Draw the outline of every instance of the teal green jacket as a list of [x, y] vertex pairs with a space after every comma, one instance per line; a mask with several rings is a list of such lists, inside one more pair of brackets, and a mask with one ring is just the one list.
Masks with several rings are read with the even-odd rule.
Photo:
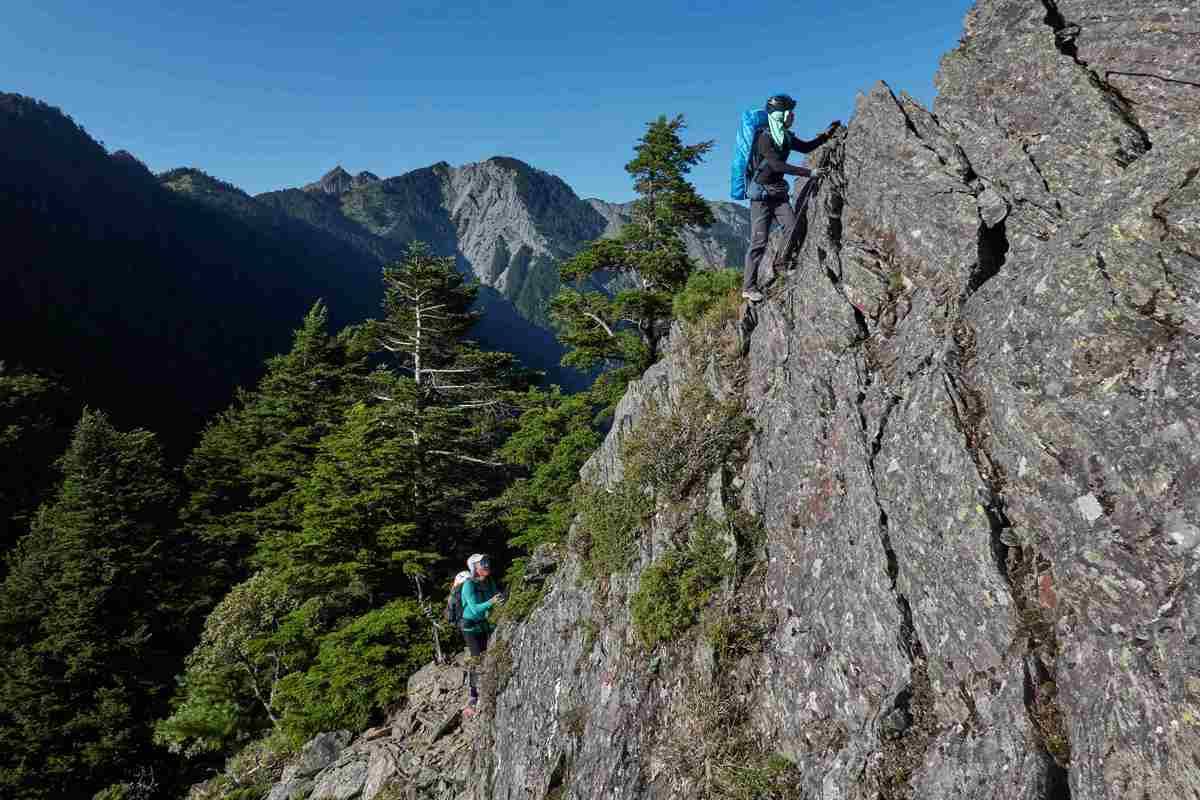
[[461, 597], [463, 610], [462, 615], [462, 631], [470, 633], [489, 633], [495, 628], [487, 619], [488, 611], [494, 606], [494, 597], [499, 593], [494, 580], [490, 577], [484, 581], [467, 580], [462, 584]]

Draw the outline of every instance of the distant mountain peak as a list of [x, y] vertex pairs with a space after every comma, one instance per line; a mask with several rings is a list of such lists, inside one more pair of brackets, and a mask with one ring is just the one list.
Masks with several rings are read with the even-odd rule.
[[532, 172], [537, 170], [529, 164], [519, 159], [508, 156], [498, 155], [487, 159], [486, 163], [490, 163], [520, 172]]
[[249, 200], [249, 195], [235, 185], [219, 179], [195, 167], [178, 167], [159, 173], [156, 178], [164, 186], [175, 191], [193, 195], [200, 193], [235, 196]]
[[322, 176], [317, 182], [309, 184], [303, 187], [303, 191], [335, 195], [339, 195], [380, 180], [379, 176], [367, 171], [363, 171], [353, 176], [339, 164]]

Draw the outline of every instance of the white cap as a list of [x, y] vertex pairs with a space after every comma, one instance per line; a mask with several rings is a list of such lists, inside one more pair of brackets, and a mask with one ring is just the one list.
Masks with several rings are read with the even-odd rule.
[[479, 563], [487, 559], [487, 555], [477, 553], [470, 556], [467, 561], [470, 577], [474, 578], [476, 575], [476, 568]]

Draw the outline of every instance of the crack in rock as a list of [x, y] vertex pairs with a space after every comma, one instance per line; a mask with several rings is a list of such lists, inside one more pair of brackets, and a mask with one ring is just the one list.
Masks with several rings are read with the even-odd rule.
[[1104, 279], [1111, 302], [1112, 307], [1118, 307], [1118, 294], [1114, 287], [1112, 279], [1107, 269], [1107, 264], [1102, 253], [1098, 251], [1096, 254], [1097, 267], [1097, 271]]
[[[1007, 514], [1004, 493], [1008, 484], [1005, 470], [993, 458], [988, 440], [988, 413], [983, 395], [965, 377], [975, 353], [975, 332], [960, 316], [953, 330], [954, 348], [948, 355], [943, 376], [953, 418], [987, 493], [980, 504], [989, 523], [992, 553], [998, 571], [1007, 585], [1018, 615], [1018, 629], [1012, 648], [1023, 652], [1027, 684], [1025, 708], [1031, 725], [1039, 734], [1039, 741], [1047, 759], [1046, 773], [1047, 797], [1053, 800], [1069, 799], [1070, 744], [1062, 711], [1057, 702], [1055, 675], [1055, 660], [1058, 649], [1053, 617], [1048, 619], [1037, 594], [1041, 575], [1051, 575], [1051, 564], [1040, 552], [1036, 542], [1022, 541]], [[1037, 682], [1030, 678], [1031, 663], [1038, 676]]]
[[875, 504], [879, 512], [877, 529], [886, 560], [885, 568], [900, 616], [900, 626], [896, 636], [897, 645], [910, 663], [910, 683], [894, 699], [891, 710], [884, 716], [880, 731], [882, 760], [879, 770], [880, 796], [882, 800], [907, 800], [912, 797], [911, 777], [924, 762], [925, 754], [938, 733], [933, 691], [928, 672], [926, 651], [917, 632], [909, 599], [899, 587], [899, 560], [891, 536], [889, 518], [880, 496], [875, 464], [890, 417], [903, 398], [896, 394], [891, 395], [880, 417], [875, 435], [869, 438], [869, 427], [864, 407], [866, 392], [873, 384], [872, 372], [860, 361], [860, 388], [856, 401], [860, 430], [867, 458], [866, 465]]
[[1041, 0], [1047, 14], [1043, 20], [1055, 33], [1055, 48], [1085, 71], [1089, 81], [1114, 113], [1127, 127], [1135, 139], [1118, 148], [1115, 159], [1120, 166], [1127, 167], [1152, 149], [1153, 144], [1147, 132], [1138, 120], [1131, 101], [1079, 56], [1075, 41], [1081, 30], [1079, 25], [1067, 21], [1054, 0]]
[[1148, 73], [1131, 72], [1115, 70], [1107, 70], [1105, 73], [1105, 82], [1112, 76], [1132, 77], [1149, 79], [1196, 88], [1200, 88], [1200, 82], [1196, 82], [1178, 79], [1168, 78], [1164, 76]]

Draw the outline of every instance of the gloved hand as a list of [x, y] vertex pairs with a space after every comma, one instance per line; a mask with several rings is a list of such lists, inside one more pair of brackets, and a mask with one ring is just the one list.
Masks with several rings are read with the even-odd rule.
[[492, 599], [492, 604], [495, 606], [499, 606], [503, 605], [506, 599], [503, 594], [496, 594]]
[[815, 168], [810, 170], [812, 178], [822, 178], [826, 177], [829, 173], [829, 168]]

